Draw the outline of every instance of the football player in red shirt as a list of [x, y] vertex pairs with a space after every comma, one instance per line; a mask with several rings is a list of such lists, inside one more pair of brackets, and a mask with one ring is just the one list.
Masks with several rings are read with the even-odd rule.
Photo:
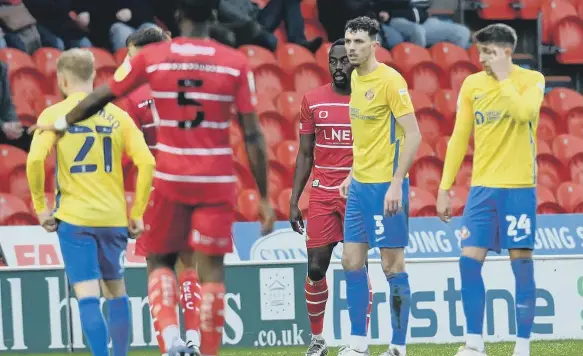
[[43, 129], [62, 131], [70, 125], [96, 114], [104, 104], [128, 93], [146, 83], [150, 84], [155, 104], [157, 119], [156, 172], [150, 204], [145, 216], [148, 257], [154, 268], [148, 279], [149, 300], [152, 313], [158, 321], [169, 354], [195, 355], [195, 351], [176, 343], [180, 338], [176, 306], [178, 302], [178, 287], [173, 270], [177, 253], [187, 269], [194, 270], [194, 255], [201, 284], [200, 316], [201, 354], [211, 356], [217, 355], [222, 339], [224, 320], [224, 255], [232, 251], [232, 225], [234, 218], [236, 180], [229, 137], [229, 121], [231, 105], [235, 103], [239, 112], [251, 168], [256, 180], [261, 197], [260, 206], [263, 233], [271, 232], [275, 216], [267, 195], [267, 158], [264, 140], [254, 108], [256, 102], [254, 81], [247, 59], [243, 53], [209, 39], [210, 20], [217, 5], [215, 0], [179, 0], [177, 14], [182, 37], [146, 46], [126, 64], [128, 73], [124, 76], [115, 76], [109, 83], [98, 88], [68, 114], [56, 121], [54, 127], [37, 127]]
[[306, 241], [308, 256], [308, 274], [305, 284], [305, 294], [312, 335], [312, 341], [305, 356], [322, 356], [328, 354], [327, 345], [322, 335], [325, 309], [328, 296], [328, 289], [325, 276], [330, 263], [334, 247], [343, 240], [343, 225], [346, 202], [338, 193], [338, 187], [348, 175], [352, 166], [352, 140], [349, 113], [350, 89], [350, 79], [353, 68], [349, 62], [343, 38], [333, 43], [329, 52], [329, 70], [333, 79], [331, 83], [312, 90], [305, 94], [301, 105], [300, 130], [300, 146], [297, 158], [290, 204], [290, 222], [294, 231], [304, 234], [303, 218], [298, 205], [299, 199], [313, 169], [313, 178], [309, 204]]

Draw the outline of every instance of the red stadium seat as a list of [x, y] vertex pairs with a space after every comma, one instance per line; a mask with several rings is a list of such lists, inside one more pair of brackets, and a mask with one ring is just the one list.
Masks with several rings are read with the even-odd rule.
[[424, 92], [419, 90], [413, 90], [412, 88], [409, 92], [411, 99], [411, 100], [416, 111], [424, 109], [433, 109], [434, 105], [430, 97]]
[[[436, 154], [436, 157], [442, 161], [444, 161], [446, 156], [447, 148], [450, 136], [441, 136], [434, 145]], [[470, 138], [467, 149], [465, 157], [469, 157], [473, 156], [473, 146], [474, 142], [472, 138]]]
[[128, 51], [127, 47], [122, 47], [114, 53], [114, 59], [116, 63], [117, 66], [120, 66], [123, 62], [127, 56]]
[[475, 73], [479, 71], [479, 67], [472, 63], [466, 51], [462, 48], [450, 43], [444, 42], [433, 45], [430, 50], [430, 53], [433, 60], [441, 69], [445, 75], [447, 81], [452, 88], [457, 91], [460, 88], [463, 81], [468, 75]]
[[478, 68], [482, 68], [482, 66], [479, 59], [479, 51], [476, 44], [473, 44], [467, 51], [470, 61]]
[[[39, 105], [39, 107], [43, 106], [43, 109], [56, 104], [63, 100], [61, 96], [59, 95], [44, 95], [44, 100], [40, 101], [41, 105]], [[41, 111], [37, 111], [37, 116], [39, 116], [42, 111], [41, 109]]]
[[291, 79], [293, 83], [293, 87], [295, 91], [302, 95], [309, 91], [309, 90], [317, 88], [327, 83], [329, 79], [330, 75], [328, 70], [322, 68], [316, 64], [306, 64], [296, 68], [292, 75]]
[[583, 138], [577, 137], [572, 135], [564, 134], [558, 136], [554, 138], [552, 145], [553, 152], [556, 157], [561, 161], [563, 165], [566, 165], [576, 154], [583, 153]]
[[456, 178], [455, 183], [458, 186], [463, 186], [469, 188], [471, 184], [472, 170], [472, 160], [470, 157], [466, 156], [463, 161], [461, 165], [460, 169]]
[[556, 55], [557, 62], [564, 64], [583, 64], [583, 19], [570, 17], [562, 20], [555, 26], [552, 35], [552, 43], [562, 50]]
[[559, 134], [564, 133], [564, 123], [560, 120], [560, 116], [553, 110], [550, 107], [543, 105], [540, 111], [540, 116], [539, 123], [537, 131], [537, 137], [546, 141], [550, 141]]
[[27, 102], [31, 108], [35, 108], [35, 102], [44, 96], [48, 89], [43, 86], [44, 77], [37, 72], [21, 71], [14, 74], [11, 78], [11, 91], [13, 97]]
[[264, 65], [260, 66], [253, 71], [255, 79], [256, 87], [257, 92], [272, 99], [276, 97], [280, 93], [284, 90], [285, 86], [285, 76], [282, 71], [278, 66], [272, 65]]
[[424, 48], [411, 43], [401, 43], [393, 48], [392, 53], [394, 61], [399, 64], [399, 68], [412, 89], [419, 89], [429, 94], [433, 94], [441, 88], [447, 87], [443, 73], [439, 67], [432, 61], [428, 51]]
[[583, 137], [583, 106], [574, 110], [570, 111], [566, 118], [567, 132], [572, 135], [578, 136], [579, 137]]
[[383, 63], [396, 69], [391, 53], [388, 50], [381, 46], [378, 46], [376, 50], [376, 58], [379, 63]]
[[552, 214], [563, 213], [566, 211], [558, 204], [554, 195], [550, 189], [542, 185], [538, 185], [536, 189], [537, 197], [537, 214]]
[[538, 171], [537, 182], [542, 185], [550, 189], [555, 189], [558, 185], [563, 180], [566, 175], [564, 166], [555, 156], [546, 154], [539, 154], [537, 157], [537, 165]]
[[268, 180], [269, 186], [268, 184], [269, 189], [268, 193], [272, 201], [273, 201], [276, 205], [277, 201], [276, 196], [284, 189], [289, 187], [289, 183], [291, 180], [287, 174], [288, 173], [284, 171], [279, 167], [275, 167], [272, 165], [270, 165], [268, 173]]
[[10, 74], [16, 73], [22, 70], [37, 72], [37, 69], [35, 64], [31, 57], [25, 52], [12, 48], [5, 48], [0, 50], [0, 60], [8, 65], [8, 70]]
[[18, 220], [23, 220], [23, 225], [32, 225], [38, 222], [23, 199], [12, 194], [0, 193], [0, 225], [17, 225]]
[[578, 184], [583, 184], [583, 154], [578, 154], [573, 157], [569, 163], [569, 174], [570, 180]]
[[305, 0], [301, 2], [301, 9], [302, 15], [304, 19], [309, 20], [317, 21], [318, 19], [318, 14], [317, 1], [315, 0]]
[[567, 212], [572, 213], [576, 211], [581, 209], [581, 205], [583, 205], [583, 185], [578, 184], [571, 182], [564, 182], [557, 188], [557, 201]]
[[410, 171], [410, 177], [411, 185], [424, 188], [429, 191], [437, 191], [440, 183], [442, 174], [443, 162], [434, 157], [424, 157], [414, 162]]
[[420, 145], [417, 151], [417, 154], [415, 160], [422, 159], [420, 158], [427, 157], [435, 157], [436, 155], [432, 147], [429, 143], [424, 140], [423, 140]]
[[[289, 220], [289, 205], [291, 196], [292, 188], [287, 188], [282, 190], [278, 197], [277, 206], [277, 210], [279, 216], [280, 214], [280, 219]], [[310, 191], [307, 185], [302, 194], [298, 203], [299, 208], [304, 218], [307, 218], [308, 214]]]
[[238, 181], [240, 185], [243, 189], [258, 189], [253, 175], [248, 167], [248, 162], [244, 144], [237, 147], [237, 152], [243, 152], [245, 155], [244, 159], [246, 163], [246, 165], [236, 162], [235, 163], [235, 173]]
[[570, 18], [576, 21], [578, 15], [574, 6], [567, 0], [550, 0], [543, 2], [541, 7], [542, 15], [542, 36], [541, 40], [543, 44], [551, 44], [553, 39], [554, 34], [558, 24], [566, 19]]
[[[447, 123], [447, 126], [453, 128], [456, 113], [457, 109], [457, 92], [450, 90], [444, 90], [446, 89], [436, 92], [433, 98], [433, 102], [437, 110], [442, 114], [444, 118]], [[449, 135], [452, 132], [448, 132]]]
[[425, 216], [436, 216], [436, 199], [434, 195], [430, 192], [422, 188], [414, 186], [410, 186], [409, 199], [409, 215], [414, 217]]
[[427, 94], [418, 90], [409, 90], [413, 105], [415, 109], [421, 133], [424, 139], [432, 145], [434, 144], [444, 129], [447, 131], [447, 123], [439, 111], [434, 108], [434, 105]]
[[237, 199], [236, 216], [238, 221], [257, 221], [259, 213], [259, 206], [260, 198], [259, 194], [256, 190], [252, 189], [246, 189], [239, 193]]
[[316, 38], [316, 37], [320, 37], [325, 41], [327, 41], [327, 34], [325, 30], [322, 26], [318, 21], [316, 18], [315, 20], [311, 20], [307, 21], [304, 22], [304, 33], [307, 40], [312, 40]]
[[542, 3], [547, 0], [518, 0], [519, 8], [519, 15], [521, 19], [528, 20], [536, 20], [541, 9]]
[[545, 97], [545, 101], [548, 106], [552, 109], [559, 115], [561, 120], [566, 120], [566, 118], [571, 112], [575, 110], [579, 111], [583, 110], [583, 96], [579, 93], [571, 89], [565, 88], [552, 88]]
[[287, 175], [287, 179], [291, 182], [293, 178], [293, 174], [295, 167], [298, 150], [299, 149], [298, 142], [294, 140], [286, 140], [277, 145], [275, 151], [275, 155], [277, 164], [281, 166], [285, 171]]
[[511, 20], [516, 18], [518, 14], [511, 6], [511, 0], [479, 0], [481, 7], [478, 13], [479, 17], [486, 20]]
[[467, 199], [469, 192], [469, 187], [463, 186], [455, 185], [449, 190], [449, 195], [451, 199], [452, 209], [452, 216], [458, 216], [462, 215]]
[[281, 68], [290, 76], [298, 67], [306, 65], [312, 65], [316, 64], [315, 58], [307, 49], [297, 44], [291, 43], [288, 43], [279, 45], [276, 51], [276, 58]]
[[260, 97], [256, 109], [263, 131], [268, 147], [273, 148], [286, 137], [286, 133], [291, 129], [287, 128], [290, 124], [277, 110], [272, 101], [265, 97]]
[[48, 47], [44, 47], [39, 49], [33, 54], [32, 59], [33, 59], [37, 69], [40, 73], [44, 75], [47, 80], [56, 80], [57, 61], [61, 53], [61, 51], [57, 49]]
[[109, 69], [115, 71], [117, 68], [116, 62], [114, 58], [111, 53], [104, 49], [95, 47], [86, 48], [93, 53], [95, 61], [95, 67], [96, 71], [104, 69]]
[[7, 192], [10, 190], [9, 178], [13, 173], [17, 169], [26, 167], [27, 153], [19, 148], [9, 145], [0, 144], [0, 191]]
[[322, 68], [326, 70], [329, 70], [329, 51], [333, 43], [329, 42], [324, 42], [321, 46], [316, 52], [314, 56], [315, 56], [316, 63]]
[[262, 47], [253, 45], [244, 45], [238, 48], [241, 52], [245, 53], [249, 61], [250, 69], [254, 70], [264, 65], [277, 67], [278, 65], [273, 53], [266, 49]]
[[278, 46], [276, 47], [279, 48], [283, 45], [286, 44], [287, 44], [288, 40], [287, 38], [287, 34], [282, 24], [281, 26], [276, 29], [273, 33], [277, 39]]
[[[300, 112], [302, 100], [303, 98], [301, 94], [294, 92], [287, 91], [279, 94], [275, 100], [275, 105], [278, 112], [291, 124], [296, 121], [300, 119]], [[293, 138], [293, 136], [288, 138]]]
[[[26, 100], [26, 98], [16, 97], [15, 96], [14, 101], [16, 113], [20, 122], [26, 127], [29, 127], [36, 123], [37, 119], [37, 114], [35, 111]], [[42, 104], [42, 101], [38, 101], [38, 103]]]
[[537, 147], [537, 154], [548, 154], [552, 155], [552, 149], [550, 145], [544, 140], [539, 137], [541, 136], [538, 136]]

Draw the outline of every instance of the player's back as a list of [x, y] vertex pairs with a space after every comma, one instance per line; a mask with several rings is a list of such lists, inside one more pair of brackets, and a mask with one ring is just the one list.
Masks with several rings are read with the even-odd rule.
[[342, 95], [334, 91], [330, 83], [307, 92], [302, 103], [301, 123], [300, 132], [305, 134], [314, 133], [315, 137], [313, 178], [312, 187], [319, 189], [312, 190], [312, 196], [316, 197], [320, 194], [330, 193], [338, 196], [337, 189], [348, 174], [352, 166], [352, 138], [348, 106], [349, 108], [350, 95]]
[[170, 199], [190, 204], [232, 201], [234, 198], [235, 180], [229, 134], [231, 111], [235, 103], [241, 112], [249, 112], [248, 105], [240, 101], [250, 101], [250, 86], [254, 86], [244, 54], [211, 40], [179, 37], [170, 42], [164, 42], [146, 46], [140, 54], [138, 60], [143, 60], [155, 103], [157, 130], [157, 163], [155, 177], [155, 186], [166, 194]]
[[[55, 217], [72, 224], [87, 226], [127, 226], [126, 205], [121, 162], [127, 139], [125, 131], [129, 125], [135, 125], [124, 111], [112, 104], [108, 104], [95, 115], [69, 128], [56, 143], [57, 161], [57, 179]], [[46, 109], [39, 119], [39, 124], [51, 123], [74, 108], [85, 95], [80, 93], [69, 96], [65, 100]]]
[[[473, 158], [472, 186], [509, 187], [532, 186], [536, 181], [536, 134], [539, 117], [538, 113], [530, 120], [522, 122], [512, 117], [512, 111], [510, 105], [521, 105], [521, 103], [508, 103], [500, 94], [500, 82], [490, 75], [483, 71], [466, 78], [460, 92], [460, 103], [471, 106], [471, 111], [468, 115], [473, 115], [475, 148]], [[520, 93], [532, 86], [537, 86], [544, 93], [544, 78], [542, 74], [536, 71], [526, 69], [515, 65], [508, 79]]]

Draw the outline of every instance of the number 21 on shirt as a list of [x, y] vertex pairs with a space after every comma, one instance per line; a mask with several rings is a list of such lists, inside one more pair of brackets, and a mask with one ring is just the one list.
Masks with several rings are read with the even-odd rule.
[[96, 135], [91, 127], [74, 125], [68, 129], [68, 133], [73, 134], [81, 134], [85, 135], [85, 140], [74, 159], [75, 164], [70, 167], [70, 174], [97, 172], [97, 164], [92, 164], [84, 163], [90, 151], [93, 147], [96, 139], [102, 139], [103, 146], [104, 170], [107, 173], [111, 173], [112, 169], [112, 140], [110, 136], [112, 133], [112, 127], [106, 126], [95, 126]]

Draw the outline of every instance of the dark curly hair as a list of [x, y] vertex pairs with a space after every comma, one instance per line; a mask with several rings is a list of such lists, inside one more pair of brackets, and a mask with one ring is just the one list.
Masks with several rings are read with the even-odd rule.
[[500, 23], [496, 23], [488, 26], [476, 32], [473, 37], [475, 42], [482, 43], [493, 43], [507, 46], [512, 48], [513, 52], [515, 48], [517, 43], [517, 35], [515, 30], [511, 27], [505, 24]]
[[345, 31], [355, 32], [359, 31], [363, 31], [368, 33], [370, 37], [375, 37], [379, 34], [380, 30], [379, 24], [377, 20], [371, 18], [366, 16], [362, 16], [350, 20], [346, 23], [345, 27]]

